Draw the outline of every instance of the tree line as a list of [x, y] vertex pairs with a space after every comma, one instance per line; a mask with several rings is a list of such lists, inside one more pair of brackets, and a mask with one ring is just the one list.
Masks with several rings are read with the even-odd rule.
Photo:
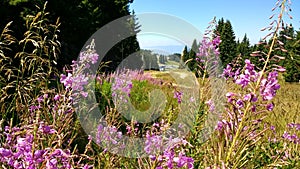
[[[218, 20], [216, 28], [215, 33], [220, 36], [221, 40], [219, 47], [220, 55], [220, 59], [224, 68], [225, 68], [227, 64], [232, 64], [234, 65], [243, 66], [243, 60], [248, 59], [257, 66], [258, 69], [262, 68], [263, 62], [256, 57], [251, 55], [252, 52], [260, 51], [267, 52], [265, 46], [271, 44], [271, 41], [263, 40], [261, 39], [257, 44], [251, 45], [246, 33], [241, 40], [236, 38], [231, 22], [228, 20], [225, 21], [224, 18]], [[283, 29], [278, 36], [278, 40], [282, 42], [283, 50], [276, 50], [273, 54], [286, 59], [283, 59], [277, 64], [286, 68], [284, 75], [285, 81], [290, 82], [298, 82], [300, 79], [300, 30], [295, 31], [293, 25], [286, 25]], [[181, 58], [182, 61], [187, 63], [188, 68], [196, 73], [197, 65], [195, 60], [200, 44], [195, 39], [190, 50], [187, 46], [184, 47]]]
[[[62, 71], [63, 66], [71, 64], [72, 60], [76, 60], [83, 46], [90, 36], [103, 26], [112, 21], [121, 17], [126, 16], [131, 14], [134, 15], [134, 11], [129, 11], [129, 6], [134, 0], [53, 0], [48, 1], [46, 10], [50, 13], [47, 18], [50, 23], [55, 23], [59, 17], [60, 27], [59, 26], [60, 33], [58, 34], [61, 45], [61, 47], [57, 68]], [[47, 0], [2, 0], [0, 3], [0, 29], [2, 30], [8, 22], [13, 21], [10, 29], [14, 31], [14, 36], [18, 39], [22, 39], [23, 34], [26, 30], [25, 19], [27, 15], [34, 14], [38, 11], [37, 6], [42, 7]], [[135, 20], [124, 24], [122, 27], [132, 32], [132, 36], [122, 41], [117, 44], [107, 52], [103, 60], [104, 62], [111, 61], [106, 68], [108, 72], [116, 69], [123, 59], [121, 56], [127, 56], [141, 49], [135, 35], [139, 30], [139, 26]]]

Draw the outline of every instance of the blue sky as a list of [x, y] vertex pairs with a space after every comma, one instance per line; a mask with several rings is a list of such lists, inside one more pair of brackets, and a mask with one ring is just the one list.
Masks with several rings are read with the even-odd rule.
[[[267, 34], [267, 32], [261, 32], [260, 29], [266, 26], [270, 23], [269, 17], [274, 13], [270, 10], [275, 6], [276, 0], [226, 0], [136, 0], [130, 5], [130, 9], [135, 11], [136, 14], [146, 13], [151, 12], [167, 14], [180, 18], [194, 26], [201, 32], [203, 33], [211, 20], [215, 15], [218, 19], [222, 18], [230, 20], [237, 38], [242, 39], [242, 38], [246, 32], [251, 44], [257, 43], [260, 38]], [[155, 46], [178, 45], [181, 43], [176, 42], [176, 40], [164, 37], [145, 35], [138, 35], [138, 39], [142, 48], [145, 47]], [[285, 22], [292, 23], [296, 30], [299, 30], [300, 24], [300, 4], [299, 0], [292, 0], [292, 12], [290, 12], [294, 19], [293, 20], [287, 19]], [[278, 13], [279, 9], [274, 12]], [[159, 23], [157, 23], [158, 27]]]

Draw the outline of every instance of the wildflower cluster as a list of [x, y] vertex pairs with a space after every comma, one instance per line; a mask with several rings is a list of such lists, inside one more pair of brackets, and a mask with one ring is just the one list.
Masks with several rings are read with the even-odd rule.
[[119, 104], [119, 102], [125, 103], [128, 102], [128, 97], [130, 97], [130, 92], [133, 86], [132, 83], [132, 78], [125, 73], [119, 73], [115, 74], [112, 86], [112, 97], [114, 98], [114, 102], [115, 104]]
[[174, 98], [176, 98], [178, 103], [180, 104], [182, 102], [182, 98], [183, 92], [177, 91], [175, 91], [174, 94]]
[[126, 70], [122, 72], [124, 73], [128, 76], [130, 76], [132, 80], [143, 81], [147, 81], [152, 84], [155, 85], [160, 85], [164, 82], [162, 80], [155, 78], [153, 78], [151, 74], [143, 71], [144, 70]]
[[[282, 136], [282, 138], [286, 140], [295, 144], [300, 144], [300, 138], [297, 134], [297, 131], [300, 131], [300, 124], [290, 123], [287, 126], [287, 127], [289, 131], [284, 131], [284, 132]], [[292, 133], [290, 132], [294, 131], [294, 133]]]
[[123, 136], [122, 132], [118, 131], [118, 129], [114, 126], [105, 126], [101, 124], [99, 124], [97, 128], [96, 137], [96, 143], [100, 145], [104, 148], [104, 152], [108, 150], [112, 152], [117, 151], [124, 148], [125, 145], [123, 144], [121, 140]]
[[[192, 169], [194, 161], [192, 157], [187, 157], [184, 150], [180, 149], [180, 147], [185, 146], [187, 145], [187, 141], [183, 139], [177, 138], [170, 138], [166, 141], [162, 141], [164, 140], [161, 136], [157, 135], [151, 135], [147, 132], [146, 139], [147, 139], [145, 149], [146, 153], [150, 154], [150, 158], [154, 163], [158, 163], [156, 169], [161, 169], [164, 167], [166, 167], [170, 169], [175, 168], [183, 168], [188, 167], [186, 168]], [[153, 154], [154, 150], [150, 148], [163, 150], [162, 154], [156, 155], [158, 154]], [[167, 144], [168, 146], [165, 145]]]
[[[185, 147], [189, 144], [185, 139], [178, 137], [177, 138], [174, 134], [170, 134], [164, 135], [168, 128], [169, 128], [167, 124], [164, 123], [164, 120], [162, 120], [161, 123], [154, 123], [151, 130], [146, 131], [146, 138], [145, 145], [144, 149], [147, 154], [149, 154], [150, 160], [156, 165], [156, 169], [162, 169], [165, 167], [169, 169], [176, 168], [186, 168], [190, 169], [194, 168], [194, 162], [193, 158], [186, 156], [185, 150], [184, 147]], [[180, 134], [180, 131], [176, 131], [179, 132]], [[158, 153], [161, 152], [163, 153]]]
[[[41, 121], [37, 132], [34, 137], [34, 124], [20, 127], [16, 127], [10, 128], [9, 126], [5, 126], [4, 131], [1, 135], [1, 139], [6, 140], [6, 142], [1, 145], [0, 150], [0, 162], [14, 168], [19, 169], [30, 169], [41, 168], [54, 169], [52, 168], [61, 169], [68, 169], [76, 167], [85, 167], [85, 169], [89, 169], [88, 165], [84, 165], [76, 162], [73, 160], [79, 157], [74, 154], [73, 155], [69, 149], [64, 149], [57, 147], [59, 146], [58, 143], [53, 142], [53, 147], [44, 147], [43, 142], [38, 143], [34, 140], [43, 140], [56, 137], [57, 131], [50, 126], [45, 124]], [[55, 147], [54, 144], [57, 144]]]
[[133, 86], [133, 82], [134, 80], [139, 81], [146, 81], [154, 85], [160, 85], [163, 83], [162, 80], [156, 79], [152, 77], [149, 73], [146, 73], [141, 70], [136, 70], [124, 69], [111, 74], [106, 77], [106, 80], [112, 83], [112, 96], [114, 99], [114, 103], [119, 103], [116, 101], [123, 102], [128, 102], [127, 98], [125, 97], [130, 97], [130, 93]]
[[[186, 155], [184, 147], [188, 146], [189, 144], [185, 139], [177, 137], [172, 134], [168, 134], [164, 133], [169, 130], [170, 126], [164, 119], [159, 123], [153, 123], [152, 127], [148, 130], [147, 130], [143, 136], [145, 137], [144, 148], [143, 146], [144, 151], [149, 157], [152, 166], [156, 166], [157, 169], [168, 168], [170, 169], [175, 168], [187, 168], [192, 169], [193, 167], [194, 160]], [[96, 142], [104, 148], [104, 153], [108, 150], [111, 152], [118, 152], [125, 148], [124, 141], [123, 139], [125, 135], [114, 126], [105, 126], [101, 124], [98, 127], [96, 135]], [[134, 122], [132, 123], [136, 125], [127, 125], [126, 130], [127, 130], [126, 135], [136, 135], [136, 133], [140, 132], [138, 127], [140, 123]]]

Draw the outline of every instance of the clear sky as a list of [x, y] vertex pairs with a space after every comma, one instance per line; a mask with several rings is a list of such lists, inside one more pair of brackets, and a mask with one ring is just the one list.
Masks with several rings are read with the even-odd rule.
[[[152, 12], [168, 14], [178, 17], [195, 26], [199, 31], [203, 33], [211, 20], [215, 15], [218, 19], [222, 18], [230, 20], [237, 38], [242, 39], [246, 32], [251, 44], [257, 43], [260, 38], [267, 34], [267, 32], [261, 32], [260, 29], [266, 26], [271, 22], [268, 18], [274, 13], [270, 10], [275, 6], [276, 0], [135, 0], [130, 6], [130, 9], [135, 11], [136, 14]], [[299, 30], [300, 24], [300, 0], [292, 0], [292, 12], [290, 12], [294, 19], [292, 20], [286, 18], [286, 22], [292, 23], [296, 30]], [[163, 38], [159, 41], [153, 39], [153, 43], [149, 42], [150, 36], [138, 36], [141, 47], [150, 46], [155, 46], [154, 42], [156, 41], [158, 46], [165, 45]], [[170, 43], [170, 45], [176, 45], [176, 43]], [[273, 19], [277, 18], [274, 15]], [[277, 9], [276, 13], [279, 13]]]

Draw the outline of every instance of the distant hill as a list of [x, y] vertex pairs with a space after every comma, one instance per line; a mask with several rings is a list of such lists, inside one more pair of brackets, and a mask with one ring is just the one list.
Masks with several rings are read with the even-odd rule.
[[160, 54], [166, 55], [170, 55], [175, 53], [179, 53], [181, 54], [184, 48], [184, 45], [172, 45], [168, 46], [156, 46], [146, 47], [142, 47], [142, 49], [146, 49], [151, 50], [155, 53]]

